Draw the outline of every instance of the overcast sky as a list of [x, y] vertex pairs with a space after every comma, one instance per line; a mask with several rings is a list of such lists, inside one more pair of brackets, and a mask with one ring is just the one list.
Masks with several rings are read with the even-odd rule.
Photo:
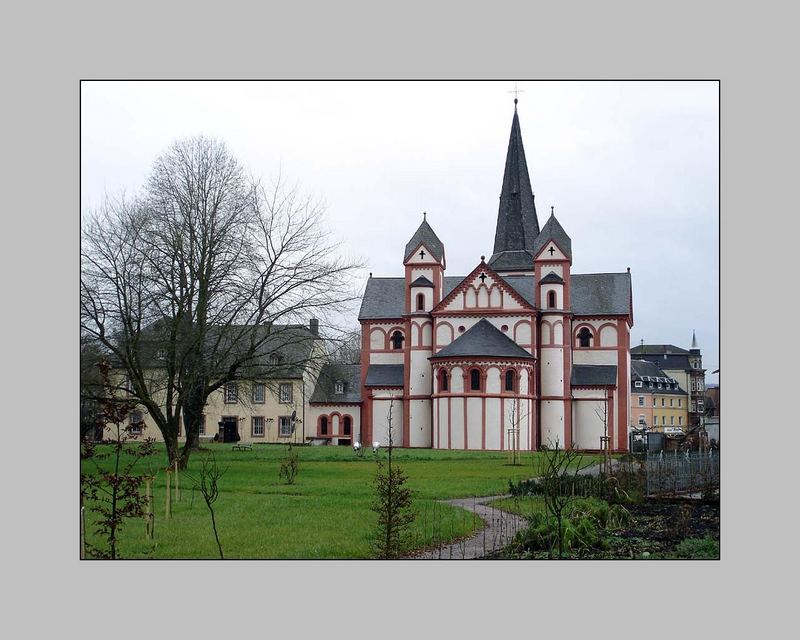
[[[134, 192], [142, 187], [153, 161], [175, 138], [200, 134], [221, 138], [252, 174], [270, 180], [280, 172], [292, 183], [327, 202], [327, 223], [347, 254], [363, 258], [368, 266], [359, 275], [362, 289], [369, 271], [376, 276], [402, 276], [403, 249], [427, 211], [429, 222], [445, 246], [448, 275], [464, 275], [492, 253], [504, 163], [513, 112], [514, 82], [83, 82], [81, 92], [81, 198], [84, 211], [100, 203], [105, 193]], [[713, 82], [521, 82], [518, 105], [522, 134], [540, 225], [545, 223], [552, 207], [572, 241], [573, 273], [622, 272], [631, 267], [635, 317], [631, 343], [670, 343], [687, 349], [695, 329], [710, 383], [719, 379], [710, 372], [719, 367], [719, 315], [718, 84]]]

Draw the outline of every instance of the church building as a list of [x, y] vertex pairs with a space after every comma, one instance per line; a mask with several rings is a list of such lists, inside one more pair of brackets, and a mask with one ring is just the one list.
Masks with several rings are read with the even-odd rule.
[[445, 243], [424, 218], [403, 249], [397, 246], [399, 277], [372, 277], [368, 279], [359, 314], [362, 335], [360, 363], [349, 373], [352, 387], [345, 403], [338, 407], [336, 393], [316, 394], [317, 420], [331, 434], [329, 417], [354, 414], [352, 437], [366, 443], [387, 443], [390, 419], [394, 446], [448, 449], [497, 450], [535, 450], [545, 443], [596, 451], [607, 441], [612, 451], [627, 451], [631, 408], [629, 339], [633, 318], [630, 270], [618, 273], [572, 274], [572, 241], [552, 211], [540, 228], [522, 140], [519, 117], [515, 106], [500, 196], [493, 251], [465, 275], [448, 275]]

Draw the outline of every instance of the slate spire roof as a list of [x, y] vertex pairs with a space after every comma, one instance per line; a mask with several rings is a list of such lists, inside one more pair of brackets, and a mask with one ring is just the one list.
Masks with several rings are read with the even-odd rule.
[[533, 254], [537, 254], [551, 239], [556, 243], [571, 261], [572, 257], [571, 252], [571, 240], [560, 224], [551, 209], [551, 214], [535, 241], [533, 247]]
[[460, 336], [454, 341], [433, 355], [432, 358], [456, 357], [505, 357], [525, 359], [534, 359], [534, 357], [484, 318]]
[[499, 261], [498, 267], [506, 269], [532, 269], [532, 258], [529, 254], [533, 248], [534, 241], [539, 232], [539, 227], [534, 200], [522, 139], [518, 114], [515, 106], [501, 192], [493, 254], [489, 262], [490, 266]]
[[423, 221], [405, 247], [404, 261], [409, 259], [411, 255], [420, 244], [424, 244], [432, 256], [438, 261], [442, 261], [444, 257], [444, 245], [440, 240], [427, 222], [425, 214], [424, 215]]

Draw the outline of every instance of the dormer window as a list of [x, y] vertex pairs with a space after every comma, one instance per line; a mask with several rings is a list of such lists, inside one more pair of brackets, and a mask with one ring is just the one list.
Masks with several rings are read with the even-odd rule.
[[161, 360], [165, 360], [167, 356], [167, 353], [165, 349], [159, 349], [157, 352], [157, 359]]
[[341, 380], [337, 380], [335, 383], [335, 394], [340, 395], [344, 393], [344, 382]]
[[402, 349], [404, 339], [403, 335], [400, 331], [396, 331], [392, 334], [391, 339], [392, 345], [392, 349], [397, 350]]
[[274, 353], [269, 356], [269, 363], [274, 366], [279, 364], [281, 359], [279, 354]]
[[642, 388], [643, 386], [643, 385], [642, 381], [635, 381], [635, 388]]

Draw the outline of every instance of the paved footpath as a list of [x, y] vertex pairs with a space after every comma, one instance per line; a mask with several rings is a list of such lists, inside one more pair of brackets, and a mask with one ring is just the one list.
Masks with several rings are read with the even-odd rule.
[[478, 515], [485, 523], [485, 527], [475, 535], [458, 542], [421, 553], [409, 557], [416, 559], [474, 559], [481, 558], [498, 550], [507, 545], [513, 538], [517, 531], [522, 530], [527, 527], [527, 521], [523, 518], [487, 505], [486, 503], [509, 496], [500, 495], [477, 498], [458, 499], [442, 501], [447, 504], [465, 509]]
[[[497, 499], [508, 497], [507, 495], [448, 500], [443, 502], [473, 512], [485, 522], [485, 527], [475, 535], [455, 543], [409, 556], [414, 559], [477, 559], [489, 555], [509, 544], [517, 532], [527, 527], [527, 522], [525, 518], [503, 511], [486, 504]], [[597, 464], [578, 472], [583, 475], [598, 475], [601, 466]]]

